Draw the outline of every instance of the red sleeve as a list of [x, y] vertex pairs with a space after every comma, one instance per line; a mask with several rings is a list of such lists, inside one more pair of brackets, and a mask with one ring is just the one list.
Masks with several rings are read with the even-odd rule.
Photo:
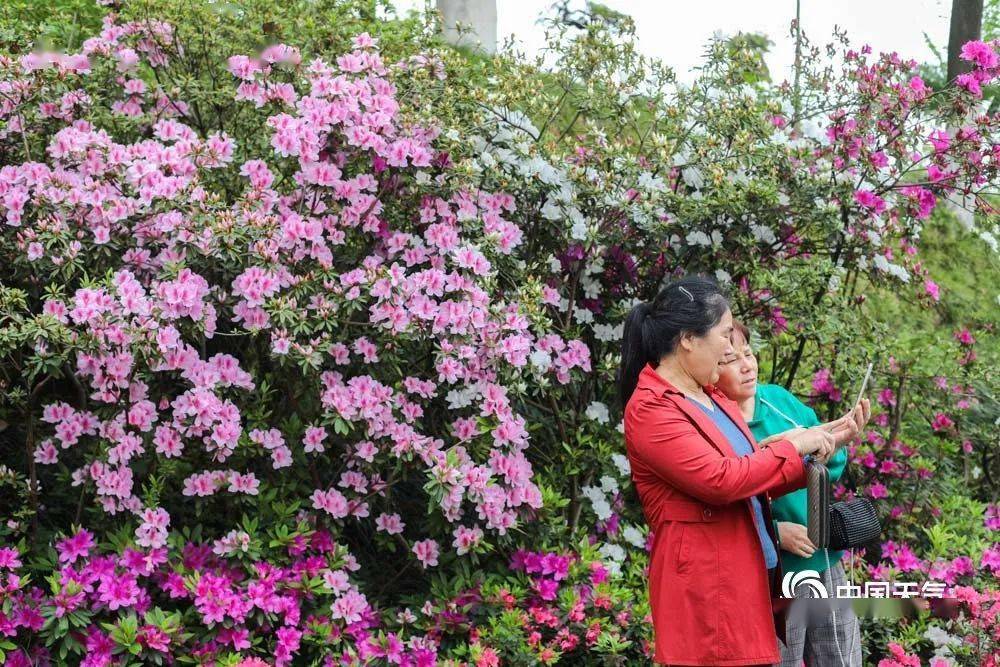
[[800, 488], [805, 484], [805, 470], [800, 455], [789, 440], [779, 440], [750, 455], [739, 457], [728, 457], [719, 452], [683, 414], [662, 405], [645, 404], [634, 412], [627, 445], [635, 458], [663, 480], [685, 493], [710, 504], [723, 505], [775, 489]]
[[782, 443], [787, 444], [791, 449], [798, 463], [798, 471], [785, 483], [770, 488], [769, 491], [772, 498], [777, 498], [797, 490], [806, 486], [807, 480], [806, 469], [801, 457], [797, 452], [791, 442], [786, 440], [779, 440], [765, 447], [766, 448], [772, 447]]

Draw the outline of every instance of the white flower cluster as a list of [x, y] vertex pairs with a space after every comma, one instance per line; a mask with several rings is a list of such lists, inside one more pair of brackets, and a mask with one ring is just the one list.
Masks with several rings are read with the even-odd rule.
[[602, 424], [607, 424], [609, 421], [609, 411], [607, 405], [602, 402], [596, 401], [592, 401], [588, 406], [585, 412], [585, 416], [590, 419]]
[[621, 340], [623, 333], [624, 323], [620, 322], [616, 325], [612, 325], [600, 323], [594, 324], [592, 328], [595, 336], [598, 340], [606, 342], [616, 342]]
[[[540, 132], [522, 112], [503, 108], [493, 108], [495, 118], [491, 119], [489, 136], [472, 136], [472, 146], [478, 156], [471, 163], [474, 170], [498, 167], [512, 175], [527, 179], [535, 179], [550, 188], [540, 212], [546, 220], [568, 223], [570, 237], [576, 240], [587, 240], [593, 228], [576, 203], [578, 194], [577, 189], [567, 170], [551, 163], [537, 154], [532, 154], [532, 145]], [[591, 180], [599, 180], [596, 171], [588, 168], [583, 174]]]
[[827, 288], [829, 292], [833, 293], [838, 291], [842, 283], [842, 278], [846, 273], [846, 269], [842, 266], [837, 266], [831, 274], [828, 283]]
[[777, 242], [777, 238], [774, 232], [770, 227], [752, 222], [750, 229], [756, 241], [770, 246]]
[[596, 254], [587, 264], [581, 277], [581, 286], [584, 292], [585, 298], [599, 298], [602, 292], [602, 287], [599, 280], [596, 276], [602, 274], [605, 268], [603, 256]]
[[698, 245], [706, 247], [719, 247], [722, 243], [724, 238], [721, 231], [716, 229], [709, 235], [702, 231], [696, 230], [688, 233], [685, 238], [685, 242], [691, 246]]
[[630, 464], [626, 456], [617, 453], [612, 455], [612, 460], [622, 476], [629, 477], [631, 473]]
[[[829, 144], [829, 139], [824, 128], [814, 116], [800, 120], [798, 124], [799, 136], [793, 140], [788, 134], [795, 128], [791, 123], [786, 124], [783, 129], [775, 131], [771, 136], [773, 142], [780, 145], [787, 145], [792, 148], [812, 148], [814, 142], [824, 145]], [[795, 111], [794, 107], [787, 97], [781, 100], [782, 114], [787, 118], [793, 117]]]
[[548, 371], [553, 362], [551, 355], [548, 351], [535, 348], [529, 355], [529, 362], [536, 367], [540, 372], [544, 373]]
[[[471, 161], [473, 169], [496, 168], [515, 178], [533, 180], [546, 186], [544, 203], [539, 212], [548, 220], [566, 225], [568, 235], [572, 240], [585, 241], [592, 237], [596, 227], [579, 208], [578, 200], [580, 192], [574, 179], [581, 176], [602, 190], [604, 203], [612, 207], [626, 207], [636, 218], [649, 215], [646, 209], [630, 203], [624, 188], [603, 183], [600, 173], [589, 166], [583, 169], [554, 165], [532, 151], [537, 130], [523, 114], [503, 108], [496, 108], [483, 135], [472, 137], [472, 146], [478, 156]], [[592, 328], [596, 339], [607, 342], [617, 342], [622, 338], [624, 323], [619, 320], [613, 325], [596, 321], [594, 313], [589, 309], [574, 303], [571, 314], [572, 322]], [[580, 287], [585, 298], [600, 299], [604, 291], [601, 278], [605, 269], [603, 256], [599, 247], [588, 259], [580, 277]], [[637, 178], [638, 185], [652, 194], [668, 191], [662, 178], [647, 170], [641, 172]], [[544, 373], [551, 365], [551, 356], [544, 352], [536, 351], [530, 355], [532, 364]], [[549, 269], [554, 273], [561, 271], [560, 260], [551, 254], [548, 259]], [[569, 298], [561, 296], [558, 307], [563, 313], [570, 309]], [[453, 395], [450, 399], [460, 407], [468, 404], [463, 396]], [[723, 240], [721, 234], [717, 233], [706, 240], [717, 245]], [[620, 158], [616, 165], [623, 173], [631, 166]], [[655, 215], [666, 214], [660, 209], [655, 209]]]
[[581, 489], [581, 493], [590, 500], [593, 511], [599, 520], [604, 521], [610, 518], [612, 514], [612, 509], [608, 497], [618, 492], [619, 488], [617, 481], [611, 477], [606, 475], [601, 477], [599, 481], [600, 486], [585, 486]]
[[621, 532], [624, 539], [635, 547], [640, 549], [644, 547], [645, 543], [645, 536], [639, 528], [632, 524], [626, 524]]
[[923, 636], [934, 644], [935, 648], [934, 658], [942, 659], [950, 665], [956, 664], [954, 660], [949, 658], [952, 654], [951, 646], [958, 646], [962, 643], [960, 638], [947, 632], [943, 629], [937, 626], [931, 625], [925, 631]]
[[642, 171], [638, 177], [637, 184], [643, 189], [654, 192], [660, 192], [665, 191], [667, 187], [661, 176], [654, 176], [650, 171]]
[[598, 551], [604, 558], [604, 563], [608, 570], [611, 576], [617, 578], [621, 576], [621, 566], [626, 557], [626, 552], [620, 545], [608, 542], [606, 542], [599, 547]]
[[903, 267], [888, 261], [885, 255], [877, 254], [872, 257], [872, 263], [877, 270], [893, 276], [905, 283], [909, 282], [910, 278], [909, 272]]
[[1000, 245], [996, 236], [989, 231], [983, 231], [979, 233], [979, 238], [986, 242], [989, 247], [995, 252], [1000, 252]]
[[450, 390], [446, 396], [449, 409], [454, 410], [470, 406], [480, 395], [481, 393], [478, 383], [473, 383]]
[[[604, 521], [611, 517], [612, 510], [609, 498], [619, 491], [619, 482], [609, 475], [604, 475], [599, 480], [599, 485], [582, 487], [582, 493], [590, 502], [594, 512], [599, 520]], [[598, 550], [613, 577], [621, 576], [621, 566], [629, 553], [622, 545], [612, 541], [607, 541]], [[644, 549], [646, 540], [646, 532], [641, 528], [633, 524], [620, 524], [620, 538], [628, 545], [637, 549]], [[632, 473], [627, 456], [616, 453], [611, 457], [617, 471], [623, 477], [628, 479]]]

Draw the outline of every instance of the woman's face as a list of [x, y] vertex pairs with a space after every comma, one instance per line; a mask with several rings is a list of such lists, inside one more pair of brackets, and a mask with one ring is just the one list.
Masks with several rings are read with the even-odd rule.
[[690, 335], [685, 337], [682, 346], [686, 352], [685, 364], [688, 372], [701, 386], [718, 383], [720, 371], [720, 362], [733, 352], [731, 338], [733, 330], [733, 321], [731, 312], [727, 310], [718, 323], [703, 336]]
[[723, 358], [719, 366], [719, 379], [716, 386], [731, 399], [735, 401], [740, 401], [753, 397], [756, 391], [758, 367], [756, 358], [748, 342], [739, 331], [734, 329], [732, 335], [733, 352]]

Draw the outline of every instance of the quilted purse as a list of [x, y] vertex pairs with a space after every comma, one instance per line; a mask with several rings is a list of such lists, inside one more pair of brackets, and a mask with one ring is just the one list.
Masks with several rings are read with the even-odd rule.
[[809, 540], [818, 548], [826, 548], [835, 551], [863, 546], [879, 536], [883, 530], [877, 509], [872, 500], [866, 497], [859, 497], [849, 501], [830, 502], [829, 471], [825, 465], [815, 460], [811, 455], [806, 455], [805, 460], [807, 468], [807, 491], [808, 523], [807, 529]]

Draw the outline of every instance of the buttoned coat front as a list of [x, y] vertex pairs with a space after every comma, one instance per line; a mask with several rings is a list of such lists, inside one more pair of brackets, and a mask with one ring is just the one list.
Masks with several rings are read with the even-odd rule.
[[748, 437], [754, 451], [748, 456], [737, 456], [729, 442], [709, 417], [647, 363], [640, 374], [637, 387], [627, 404], [624, 415], [625, 444], [633, 478], [647, 522], [654, 533], [649, 569], [649, 596], [655, 636], [655, 661], [659, 664], [704, 665], [745, 665], [781, 662], [776, 638], [784, 638], [784, 616], [788, 601], [779, 598], [780, 564], [768, 576], [750, 498], [757, 495], [762, 507], [768, 535], [777, 543], [768, 501], [806, 485], [803, 461], [791, 441], [777, 440], [764, 447], [757, 445], [736, 404], [711, 385], [704, 389]]

